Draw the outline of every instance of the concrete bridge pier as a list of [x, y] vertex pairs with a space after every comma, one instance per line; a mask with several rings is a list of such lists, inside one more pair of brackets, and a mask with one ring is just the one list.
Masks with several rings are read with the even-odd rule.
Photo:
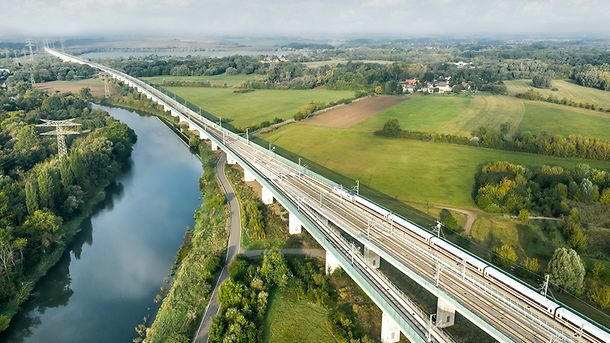
[[233, 156], [229, 154], [227, 154], [227, 164], [233, 165], [237, 163], [237, 162]]
[[380, 266], [380, 256], [373, 251], [368, 248], [368, 247], [364, 246], [364, 259], [368, 266], [374, 269], [378, 269]]
[[437, 327], [442, 328], [453, 326], [455, 322], [455, 308], [449, 303], [438, 297], [437, 303], [436, 324]]
[[302, 232], [302, 223], [298, 218], [296, 215], [291, 212], [289, 212], [289, 234], [293, 235], [294, 234], [301, 234]]
[[249, 182], [256, 181], [255, 177], [251, 172], [246, 169], [244, 169], [244, 180], [245, 182]]
[[264, 186], [262, 186], [261, 196], [263, 204], [268, 205], [272, 204], [273, 202], [273, 195], [271, 191], [267, 188]]
[[217, 151], [219, 148], [217, 144], [213, 141], [211, 141], [211, 150], [213, 151]]
[[382, 315], [381, 330], [381, 343], [392, 343], [399, 342], [400, 338], [400, 328], [393, 318], [392, 318], [387, 314], [384, 311]]
[[339, 262], [332, 253], [329, 253], [329, 251], [326, 251], [325, 266], [326, 274], [332, 274], [336, 269], [340, 268], [340, 266]]

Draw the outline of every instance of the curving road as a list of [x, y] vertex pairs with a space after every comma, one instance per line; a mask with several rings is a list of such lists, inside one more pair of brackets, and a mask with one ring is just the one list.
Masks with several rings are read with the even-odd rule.
[[241, 219], [239, 203], [233, 189], [230, 184], [224, 172], [226, 159], [226, 154], [221, 153], [216, 166], [216, 174], [229, 206], [229, 235], [226, 259], [225, 264], [220, 274], [203, 316], [201, 322], [194, 339], [194, 343], [206, 343], [208, 340], [208, 333], [213, 319], [220, 310], [219, 295], [219, 286], [229, 277], [228, 266], [233, 259], [240, 251], [240, 241]]

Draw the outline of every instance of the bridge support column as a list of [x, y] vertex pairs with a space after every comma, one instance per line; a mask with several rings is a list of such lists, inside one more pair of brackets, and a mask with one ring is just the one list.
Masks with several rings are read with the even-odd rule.
[[172, 109], [170, 109], [170, 112], [171, 116], [175, 117], [179, 117], [179, 113], [176, 111]]
[[289, 212], [289, 234], [301, 234], [302, 232], [302, 224], [300, 220], [298, 219], [296, 215], [291, 212]]
[[382, 317], [381, 328], [381, 343], [392, 343], [399, 342], [400, 338], [400, 328], [393, 318], [392, 318], [383, 311]]
[[250, 172], [246, 169], [244, 169], [244, 180], [245, 182], [249, 182], [256, 181], [255, 176]]
[[326, 274], [330, 274], [340, 267], [339, 261], [335, 258], [336, 257], [327, 251], [326, 250], [325, 266]]
[[236, 164], [236, 160], [235, 159], [232, 155], [228, 154], [227, 155], [227, 163], [231, 165], [232, 165]]
[[217, 144], [213, 141], [211, 143], [211, 150], [213, 151], [217, 151], [219, 149]]
[[455, 321], [455, 308], [449, 303], [438, 297], [437, 303], [436, 324], [437, 327], [442, 328], [453, 326]]
[[269, 205], [273, 203], [273, 195], [269, 189], [264, 186], [262, 186], [262, 188], [261, 195], [263, 204]]
[[364, 246], [364, 257], [365, 261], [370, 268], [376, 269], [380, 267], [380, 256], [371, 250]]

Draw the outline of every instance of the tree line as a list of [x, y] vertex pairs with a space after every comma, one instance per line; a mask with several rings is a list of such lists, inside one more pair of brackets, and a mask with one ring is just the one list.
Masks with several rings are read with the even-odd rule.
[[572, 157], [606, 161], [610, 160], [610, 142], [602, 139], [575, 135], [570, 135], [566, 137], [557, 134], [522, 132], [510, 135], [510, 124], [504, 122], [499, 129], [482, 127], [472, 132], [470, 138], [462, 136], [405, 130], [401, 129], [400, 124], [397, 119], [389, 119], [380, 130], [375, 131], [376, 135], [385, 137], [415, 139], [426, 141], [450, 143], [513, 151], [526, 152], [561, 157]]
[[64, 63], [55, 58], [38, 58], [35, 63], [27, 62], [23, 64], [19, 63], [13, 65], [14, 69], [13, 74], [7, 78], [7, 84], [15, 84], [21, 81], [25, 81], [30, 82], [33, 75], [34, 82], [39, 83], [54, 81], [67, 81], [91, 78], [97, 74], [96, 70], [88, 65], [72, 63]]

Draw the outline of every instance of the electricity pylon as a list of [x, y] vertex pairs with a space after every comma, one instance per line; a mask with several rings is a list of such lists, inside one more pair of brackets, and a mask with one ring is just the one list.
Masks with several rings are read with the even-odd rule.
[[29, 51], [31, 62], [34, 62], [33, 49], [33, 41], [31, 40], [27, 40], [26, 42], [26, 46], [28, 46], [29, 50]]
[[104, 81], [104, 96], [105, 98], [109, 98], [111, 96], [110, 91], [109, 81], [109, 77], [106, 73], [102, 74], [102, 78]]
[[36, 125], [38, 127], [54, 127], [55, 130], [42, 133], [40, 135], [53, 135], [57, 136], [58, 154], [59, 160], [62, 160], [67, 154], [67, 149], [65, 141], [65, 135], [77, 135], [81, 132], [73, 131], [66, 128], [70, 127], [81, 126], [81, 124], [73, 122], [74, 118], [71, 119], [63, 120], [50, 120], [40, 119], [45, 123]]

